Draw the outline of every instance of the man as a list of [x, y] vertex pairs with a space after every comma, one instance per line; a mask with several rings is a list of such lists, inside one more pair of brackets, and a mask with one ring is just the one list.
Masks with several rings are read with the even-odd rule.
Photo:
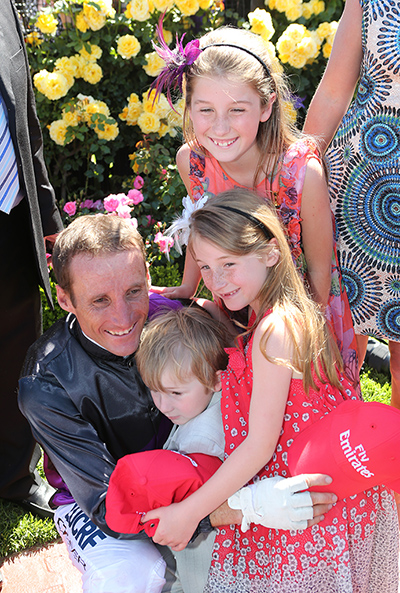
[[[116, 593], [182, 591], [179, 581], [174, 575], [174, 562], [171, 552], [165, 547], [157, 546], [145, 535], [119, 534], [111, 531], [105, 521], [105, 499], [110, 476], [118, 459], [127, 454], [162, 447], [171, 428], [171, 422], [155, 408], [149, 392], [138, 373], [134, 357], [148, 313], [149, 301], [148, 293], [149, 279], [146, 266], [143, 242], [129, 221], [108, 215], [79, 217], [58, 236], [53, 253], [53, 264], [58, 283], [57, 295], [60, 306], [71, 314], [64, 320], [60, 320], [30, 348], [20, 383], [19, 396], [21, 410], [31, 423], [33, 433], [48, 455], [54, 467], [47, 466], [48, 480], [59, 489], [53, 501], [59, 506], [55, 514], [56, 526], [68, 547], [71, 559], [83, 574], [83, 590], [87, 593], [111, 592]], [[218, 518], [218, 513], [210, 519], [215, 525], [242, 520], [240, 511], [230, 511], [225, 508], [223, 518]], [[332, 502], [330, 495], [313, 495], [315, 502]], [[166, 298], [164, 306], [174, 306]], [[307, 511], [313, 511], [310, 498]], [[318, 513], [328, 508], [322, 505]]]
[[37, 339], [41, 331], [41, 304], [39, 285], [43, 287], [50, 304], [51, 296], [46, 260], [44, 237], [53, 235], [62, 229], [61, 219], [55, 203], [54, 193], [47, 176], [42, 149], [42, 136], [36, 113], [35, 102], [23, 37], [17, 14], [11, 0], [1, 2], [0, 19], [0, 226], [1, 274], [0, 309], [0, 392], [1, 414], [0, 441], [0, 497], [21, 504], [27, 509], [43, 516], [53, 516], [48, 501], [54, 491], [41, 479], [35, 469], [41, 451], [35, 443], [28, 423], [19, 411], [17, 403], [17, 385], [20, 372], [28, 347]]

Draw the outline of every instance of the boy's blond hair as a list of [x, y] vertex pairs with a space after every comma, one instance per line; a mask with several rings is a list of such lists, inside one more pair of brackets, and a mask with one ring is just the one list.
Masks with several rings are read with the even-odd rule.
[[153, 391], [164, 391], [161, 379], [163, 372], [167, 369], [175, 375], [178, 380], [184, 382], [195, 376], [203, 386], [213, 390], [217, 380], [217, 371], [225, 369], [227, 365], [228, 357], [224, 349], [227, 344], [227, 337], [225, 329], [204, 310], [197, 306], [168, 311], [157, 316], [148, 323], [143, 331], [140, 345], [136, 355], [137, 366], [144, 383]]

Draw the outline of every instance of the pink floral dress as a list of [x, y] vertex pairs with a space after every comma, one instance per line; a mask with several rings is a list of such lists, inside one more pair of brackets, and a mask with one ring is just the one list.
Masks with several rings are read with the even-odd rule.
[[[218, 530], [214, 546], [212, 563], [205, 592], [248, 593], [378, 593], [398, 593], [398, 524], [396, 510], [391, 492], [380, 486], [368, 491], [337, 502], [321, 523], [302, 531], [294, 531], [270, 529], [252, 524], [247, 532], [242, 533], [239, 526], [226, 526]], [[288, 477], [287, 454], [295, 435], [331, 411], [344, 400], [358, 397], [348, 381], [341, 376], [344, 393], [328, 384], [323, 384], [314, 376], [317, 387], [306, 396], [301, 379], [292, 379], [279, 440], [272, 458], [253, 480], [278, 475]], [[224, 455], [229, 456], [247, 436], [249, 407], [252, 389], [252, 354], [253, 336], [246, 343], [240, 341], [239, 350], [231, 348], [228, 368], [222, 375], [222, 395], [221, 406], [226, 442]]]
[[[301, 207], [303, 187], [307, 164], [312, 157], [320, 160], [313, 144], [305, 140], [299, 140], [291, 145], [283, 157], [279, 173], [275, 175], [272, 184], [272, 195], [279, 215], [286, 231], [294, 262], [302, 276], [306, 280], [307, 267], [302, 245], [301, 228]], [[331, 276], [331, 290], [326, 315], [329, 324], [337, 340], [338, 346], [343, 358], [346, 375], [352, 382], [354, 386], [358, 386], [359, 381], [356, 342], [350, 308], [346, 292], [343, 286], [337, 259], [335, 244], [332, 255]], [[204, 194], [215, 195], [229, 189], [237, 187], [243, 187], [227, 175], [217, 160], [210, 156], [204, 157], [191, 150], [190, 159], [190, 174], [191, 192], [195, 201], [199, 200]], [[256, 188], [257, 193], [262, 197], [267, 197], [265, 178]]]

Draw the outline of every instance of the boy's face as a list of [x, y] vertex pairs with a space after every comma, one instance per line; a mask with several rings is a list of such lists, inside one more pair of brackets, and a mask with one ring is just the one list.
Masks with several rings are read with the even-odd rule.
[[184, 424], [204, 411], [207, 407], [212, 397], [214, 391], [219, 391], [221, 387], [221, 383], [219, 373], [213, 391], [203, 385], [194, 375], [190, 375], [185, 382], [179, 380], [173, 372], [166, 368], [161, 375], [161, 383], [163, 387], [163, 391], [151, 391], [154, 402], [158, 409], [175, 424], [180, 425]]

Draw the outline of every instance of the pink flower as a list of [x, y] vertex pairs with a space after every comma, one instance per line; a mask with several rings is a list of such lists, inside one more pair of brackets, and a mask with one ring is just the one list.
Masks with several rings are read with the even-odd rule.
[[103, 203], [101, 199], [99, 199], [94, 202], [92, 208], [98, 210], [102, 210], [103, 208]]
[[119, 205], [120, 205], [120, 201], [116, 195], [111, 195], [107, 196], [109, 197], [104, 198], [103, 204], [106, 211], [111, 213], [116, 211]]
[[136, 218], [131, 218], [130, 221], [131, 225], [136, 229], [138, 228], [138, 222]]
[[142, 193], [137, 189], [130, 189], [128, 193], [128, 197], [134, 205], [137, 205], [142, 202], [144, 198]]
[[94, 202], [93, 204], [93, 200], [89, 199], [86, 199], [85, 201], [81, 203], [80, 208], [82, 209], [86, 208], [89, 209], [93, 208]]
[[161, 171], [162, 176], [163, 175], [166, 175], [167, 173], [167, 171], [164, 167]]
[[120, 203], [116, 209], [116, 212], [119, 217], [128, 219], [130, 218], [131, 208], [126, 204], [124, 204]]
[[154, 238], [154, 242], [158, 245], [161, 252], [164, 253], [169, 253], [169, 252], [172, 247], [174, 243], [174, 241], [172, 237], [170, 237], [164, 236], [161, 232], [157, 232]]
[[155, 223], [155, 221], [150, 215], [146, 215], [145, 218], [146, 218], [148, 222], [146, 226], [150, 226], [150, 225]]
[[139, 190], [144, 186], [144, 182], [143, 178], [139, 175], [135, 177], [134, 184], [134, 188], [138, 190]]
[[63, 209], [68, 215], [72, 217], [76, 212], [76, 202], [74, 201], [69, 201], [64, 205]]

